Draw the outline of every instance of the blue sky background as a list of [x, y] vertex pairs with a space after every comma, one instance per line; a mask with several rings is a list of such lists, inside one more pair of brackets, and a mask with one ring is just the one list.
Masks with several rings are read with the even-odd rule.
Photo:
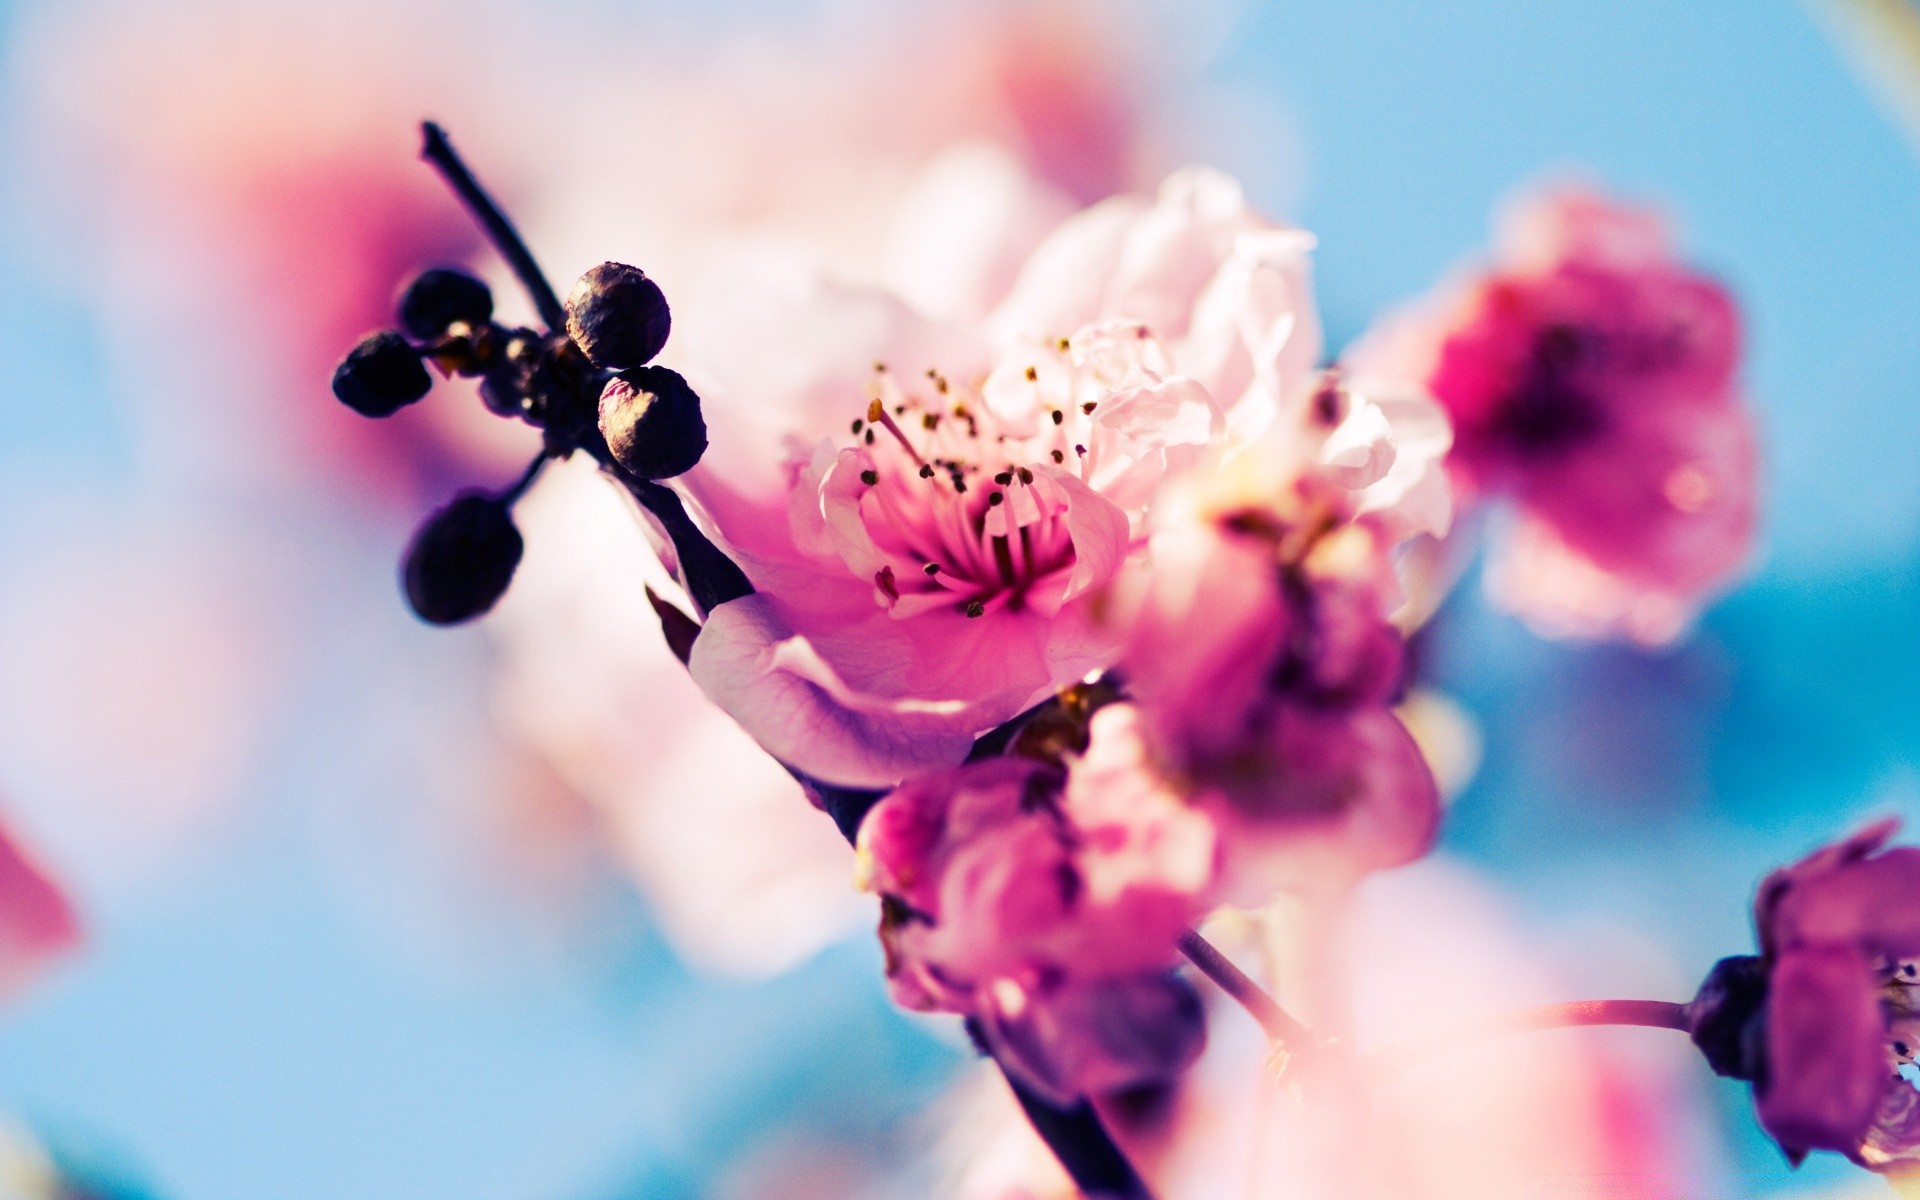
[[[1920, 810], [1920, 575], [1920, 159], [1803, 7], [1785, 0], [1518, 0], [1271, 2], [1245, 11], [1206, 70], [1206, 82], [1269, 100], [1284, 134], [1273, 146], [1204, 147], [1319, 235], [1318, 290], [1336, 341], [1485, 242], [1490, 210], [1512, 187], [1546, 173], [1576, 171], [1665, 204], [1699, 260], [1733, 284], [1750, 316], [1750, 387], [1762, 415], [1769, 476], [1765, 559], [1752, 579], [1709, 614], [1695, 640], [1664, 654], [1540, 644], [1465, 588], [1436, 630], [1436, 673], [1487, 730], [1486, 763], [1453, 815], [1446, 847], [1489, 870], [1545, 923], [1595, 916], [1643, 930], [1698, 967], [1748, 944], [1744, 902], [1758, 873], [1869, 811]], [[292, 668], [297, 684], [241, 783], [239, 826], [156, 887], [100, 900], [87, 952], [0, 1021], [0, 1103], [78, 1154], [177, 1200], [461, 1196], [477, 1200], [604, 1200], [701, 1194], [720, 1165], [780, 1128], [857, 1143], [898, 1136], [895, 1119], [936, 1093], [956, 1054], [886, 1005], [874, 948], [861, 938], [768, 985], [717, 986], [691, 977], [650, 930], [643, 910], [611, 884], [592, 896], [589, 932], [550, 936], [496, 896], [454, 921], [482, 948], [423, 958], [373, 904], [342, 897], [314, 816], [341, 792], [398, 806], [420, 765], [380, 730], [408, 705], [471, 706], [480, 668], [472, 643], [414, 627], [391, 596], [391, 546], [310, 510], [249, 515], [308, 543], [293, 588], [324, 581], [334, 606]], [[85, 280], [48, 277], [37, 264], [35, 215], [0, 185], [0, 580], [38, 534], [38, 499], [52, 486], [120, 511], [138, 504], [136, 432], [96, 362], [102, 336]], [[1778, 1166], [1727, 1088], [1725, 1123], [1754, 1171]], [[653, 9], [590, 5], [579, 16], [644, 29]], [[34, 13], [34, 0], [0, 0], [0, 40]], [[754, 20], [774, 5], [734, 6], [728, 20]]]

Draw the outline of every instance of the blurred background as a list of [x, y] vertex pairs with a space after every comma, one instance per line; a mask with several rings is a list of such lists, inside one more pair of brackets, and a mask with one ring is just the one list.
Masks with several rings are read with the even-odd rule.
[[[453, 632], [416, 623], [399, 597], [394, 564], [416, 521], [461, 486], [508, 482], [536, 444], [452, 386], [384, 425], [358, 421], [328, 395], [330, 367], [422, 265], [469, 262], [511, 313], [527, 308], [416, 152], [418, 119], [442, 120], [562, 284], [605, 257], [643, 264], [679, 303], [736, 256], [779, 245], [912, 289], [942, 267], [903, 251], [942, 171], [1037, 175], [1053, 215], [1199, 160], [1238, 174], [1257, 204], [1318, 234], [1317, 285], [1332, 348], [1484, 246], [1491, 213], [1517, 185], [1572, 174], [1657, 203], [1744, 304], [1767, 463], [1764, 559], [1686, 642], [1662, 651], [1543, 643], [1463, 586], [1424, 639], [1424, 658], [1479, 763], [1453, 807], [1436, 872], [1480, 898], [1555, 994], [1685, 996], [1713, 958], [1748, 948], [1747, 903], [1758, 874], [1870, 813], [1920, 809], [1920, 109], [1902, 54], [1905, 2], [1217, 0], [451, 3], [0, 0], [0, 817], [71, 893], [83, 942], [0, 1011], [0, 1190], [51, 1160], [97, 1195], [203, 1200], [465, 1196], [471, 1200], [925, 1196], [966, 1053], [951, 1028], [892, 1010], [847, 850], [778, 775], [702, 714], [641, 603], [645, 544], [591, 474], [553, 470], [527, 501], [528, 561], [498, 614]], [[1735, 1089], [1622, 1031], [1607, 1052], [1675, 1079], [1697, 1195], [1805, 1194], [1851, 1185], [1843, 1163], [1787, 1172]]]

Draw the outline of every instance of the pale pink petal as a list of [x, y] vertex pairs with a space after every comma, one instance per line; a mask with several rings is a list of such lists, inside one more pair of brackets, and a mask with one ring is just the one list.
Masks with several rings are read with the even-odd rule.
[[1131, 546], [1130, 526], [1126, 513], [1068, 471], [1043, 465], [1036, 473], [1053, 482], [1066, 496], [1066, 517], [1074, 547], [1075, 559], [1072, 575], [1063, 600], [1070, 600], [1106, 583], [1114, 577]]
[[886, 786], [909, 774], [958, 763], [981, 727], [970, 705], [958, 701], [874, 700], [850, 688], [812, 646], [794, 634], [764, 596], [757, 594], [715, 608], [695, 643], [689, 667], [703, 690], [776, 758], [823, 781], [848, 786]]
[[1390, 710], [1373, 708], [1342, 719], [1325, 719], [1304, 711], [1282, 715], [1278, 735], [1287, 747], [1287, 773], [1274, 775], [1264, 806], [1209, 800], [1209, 809], [1223, 825], [1223, 842], [1228, 851], [1226, 895], [1238, 904], [1260, 905], [1280, 891], [1324, 896], [1344, 892], [1369, 873], [1407, 864], [1428, 852], [1437, 834], [1442, 803], [1432, 772], [1404, 725]]
[[996, 344], [1003, 345], [1018, 341], [1044, 341], [1068, 336], [1102, 315], [1115, 265], [1132, 227], [1148, 206], [1140, 197], [1124, 196], [1106, 200], [1067, 220], [1041, 244], [1028, 261], [1012, 291], [991, 316], [988, 327]]
[[1444, 538], [1452, 522], [1452, 494], [1443, 464], [1452, 440], [1452, 428], [1441, 408], [1425, 396], [1408, 392], [1370, 389], [1364, 380], [1352, 384], [1358, 407], [1369, 407], [1384, 417], [1393, 449], [1392, 461], [1383, 476], [1361, 487], [1356, 506], [1357, 516], [1371, 516], [1386, 522], [1396, 540], [1422, 533]]

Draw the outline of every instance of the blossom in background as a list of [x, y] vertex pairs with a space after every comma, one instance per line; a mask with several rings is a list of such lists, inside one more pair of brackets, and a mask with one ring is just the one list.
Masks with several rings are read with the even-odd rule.
[[0, 824], [0, 1001], [13, 998], [44, 969], [51, 959], [73, 948], [81, 937], [77, 918], [61, 888], [7, 828]]
[[1568, 190], [1527, 198], [1509, 214], [1492, 264], [1448, 285], [1422, 305], [1385, 321], [1347, 355], [1360, 372], [1418, 382], [1445, 406], [1456, 432], [1449, 470], [1465, 504], [1504, 497], [1516, 507], [1514, 527], [1494, 552], [1487, 583], [1493, 598], [1548, 634], [1663, 642], [1679, 634], [1705, 599], [1730, 581], [1752, 552], [1756, 519], [1757, 457], [1753, 428], [1738, 385], [1739, 333], [1735, 302], [1718, 283], [1676, 261], [1661, 223], [1653, 216], [1586, 191]]
[[994, 758], [915, 778], [879, 802], [862, 824], [858, 843], [864, 883], [882, 896], [882, 933], [892, 993], [906, 1008], [971, 1015], [998, 1059], [1043, 1094], [1061, 1099], [1170, 1078], [1200, 1050], [1200, 1009], [1190, 990], [1166, 974], [1176, 959], [1175, 939], [1207, 909], [1217, 861], [1212, 824], [1145, 770], [1133, 710], [1119, 703], [1093, 714], [1084, 754], [1067, 754], [1064, 763], [1027, 757]]
[[1693, 1036], [1717, 1073], [1751, 1081], [1760, 1123], [1795, 1163], [1812, 1150], [1835, 1150], [1878, 1172], [1911, 1173], [1920, 1162], [1920, 1091], [1899, 1070], [1920, 1055], [1920, 904], [1920, 848], [1884, 848], [1899, 822], [1887, 819], [1774, 873], [1761, 884], [1754, 907], [1761, 953], [1718, 962], [1689, 1010]]
[[[1036, 249], [1006, 300], [981, 324], [929, 321], [886, 292], [800, 276], [755, 294], [752, 317], [699, 339], [686, 360], [717, 423], [777, 434], [784, 454], [712, 455], [680, 481], [714, 534], [745, 568], [759, 592], [716, 608], [694, 648], [691, 669], [705, 691], [776, 756], [833, 783], [874, 786], [958, 762], [978, 734], [1114, 658], [1116, 632], [1093, 617], [1095, 602], [1129, 559], [1146, 552], [1147, 516], [1164, 483], [1232, 447], [1285, 428], [1309, 403], [1320, 332], [1306, 282], [1311, 237], [1251, 211], [1232, 179], [1193, 168], [1170, 176], [1156, 196], [1109, 199], [1069, 220]], [[1355, 404], [1328, 440], [1357, 458], [1354, 469], [1384, 471], [1393, 462], [1395, 428], [1379, 406]]]

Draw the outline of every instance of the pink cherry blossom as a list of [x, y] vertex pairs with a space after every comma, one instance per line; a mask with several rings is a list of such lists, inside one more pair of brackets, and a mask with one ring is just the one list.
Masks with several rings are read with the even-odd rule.
[[1703, 601], [1730, 581], [1752, 552], [1756, 518], [1757, 454], [1751, 420], [1738, 384], [1739, 324], [1735, 303], [1719, 283], [1676, 261], [1658, 219], [1589, 192], [1570, 190], [1530, 198], [1513, 210], [1491, 265], [1450, 284], [1419, 307], [1385, 322], [1348, 355], [1356, 370], [1421, 383], [1444, 405], [1456, 428], [1450, 471], [1461, 494], [1470, 501], [1504, 497], [1517, 507], [1514, 532], [1497, 546], [1487, 575], [1492, 596], [1550, 636], [1621, 636], [1656, 644], [1679, 634]]
[[[958, 762], [976, 735], [1112, 659], [1113, 630], [1092, 618], [1095, 599], [1129, 559], [1145, 553], [1147, 515], [1164, 483], [1229, 446], [1292, 427], [1311, 400], [1320, 333], [1305, 281], [1311, 237], [1254, 214], [1230, 178], [1197, 169], [1174, 174], [1153, 198], [1117, 197], [1068, 220], [1034, 252], [1008, 298], [980, 325], [929, 322], [899, 299], [873, 289], [792, 276], [735, 303], [743, 318], [729, 334], [693, 333], [687, 370], [700, 378], [714, 420], [761, 434], [713, 454], [683, 481], [691, 501], [760, 590], [711, 613], [690, 664], [702, 688], [776, 756], [830, 782], [874, 786]], [[1401, 463], [1395, 436], [1444, 446], [1444, 422], [1422, 421], [1418, 404], [1354, 403], [1328, 444], [1337, 466], [1407, 510], [1434, 500], [1411, 452]]]
[[864, 883], [883, 898], [882, 933], [893, 995], [908, 1008], [973, 1015], [990, 1045], [1005, 1047], [1013, 1068], [1044, 1094], [1061, 1097], [1166, 1075], [1197, 1051], [1197, 1008], [1183, 1003], [1183, 985], [1166, 982], [1178, 935], [1206, 909], [1217, 866], [1212, 824], [1161, 784], [1147, 766], [1130, 705], [1104, 707], [1092, 717], [1086, 751], [1062, 764], [1023, 757], [989, 759], [913, 779], [882, 800], [868, 815], [858, 836]]
[[80, 935], [77, 919], [65, 894], [46, 871], [5, 827], [0, 825], [0, 999], [10, 999], [43, 970], [50, 959], [74, 947]]
[[[1156, 762], [1219, 822], [1235, 899], [1257, 906], [1278, 887], [1339, 886], [1367, 871], [1408, 862], [1429, 847], [1438, 822], [1439, 792], [1426, 761], [1392, 708], [1402, 690], [1402, 637], [1388, 619], [1400, 601], [1392, 559], [1394, 521], [1357, 513], [1361, 498], [1305, 452], [1303, 437], [1256, 447], [1184, 488], [1157, 512], [1149, 569], [1133, 570], [1117, 592], [1114, 620], [1127, 631], [1119, 663]], [[1323, 402], [1339, 403], [1336, 389]]]

